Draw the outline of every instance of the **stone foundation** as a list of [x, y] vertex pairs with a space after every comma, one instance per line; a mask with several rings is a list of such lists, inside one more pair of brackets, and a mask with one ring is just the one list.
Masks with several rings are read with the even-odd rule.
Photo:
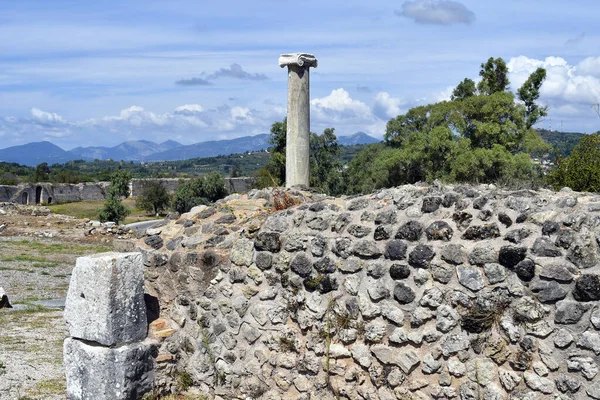
[[146, 283], [150, 293], [158, 298], [164, 324], [157, 364], [157, 391], [177, 391], [176, 373], [190, 374], [196, 392], [214, 398], [297, 399], [451, 399], [600, 399], [598, 368], [600, 350], [600, 251], [600, 196], [569, 191], [504, 191], [492, 187], [430, 186], [415, 185], [383, 190], [368, 196], [336, 199], [305, 192], [277, 192], [257, 191], [213, 207], [198, 207], [137, 244], [144, 253]]

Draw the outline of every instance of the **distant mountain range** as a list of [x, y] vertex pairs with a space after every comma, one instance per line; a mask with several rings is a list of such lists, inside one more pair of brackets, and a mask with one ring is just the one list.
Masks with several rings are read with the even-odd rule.
[[[47, 141], [30, 143], [23, 145], [0, 149], [0, 161], [18, 163], [24, 165], [34, 166], [44, 162], [52, 164], [82, 159], [88, 161], [109, 159], [131, 161], [168, 161], [181, 160], [264, 150], [269, 147], [269, 134], [254, 135], [228, 140], [222, 140], [202, 142], [190, 145], [184, 145], [171, 140], [159, 144], [149, 141], [141, 140], [124, 142], [114, 147], [80, 147], [67, 151]], [[350, 136], [338, 136], [338, 144], [343, 145], [352, 145], [376, 143], [380, 141], [362, 132], [358, 132]]]
[[159, 144], [150, 141], [142, 140], [130, 141], [124, 142], [114, 147], [109, 148], [105, 147], [78, 147], [67, 152], [77, 159], [91, 160], [98, 159], [103, 160], [107, 159], [120, 160], [141, 160], [148, 156], [183, 146], [182, 144], [172, 140], [169, 140]]

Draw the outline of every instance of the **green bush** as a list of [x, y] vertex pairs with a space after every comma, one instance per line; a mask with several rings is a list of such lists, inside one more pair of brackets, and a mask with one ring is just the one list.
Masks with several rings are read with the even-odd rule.
[[202, 178], [196, 178], [180, 184], [174, 197], [172, 204], [172, 208], [179, 213], [184, 213], [189, 211], [192, 207], [216, 201], [226, 196], [227, 192], [224, 179], [218, 172], [214, 172]]
[[574, 190], [579, 191], [600, 192], [600, 132], [588, 135], [585, 135], [574, 149], [570, 156], [559, 160], [557, 168], [548, 175], [548, 181], [557, 189], [564, 187], [569, 187]]
[[112, 185], [108, 189], [108, 193], [105, 199], [104, 206], [99, 215], [99, 221], [104, 222], [111, 221], [117, 223], [117, 224], [125, 219], [125, 218], [130, 212], [122, 203], [119, 198], [117, 191]]

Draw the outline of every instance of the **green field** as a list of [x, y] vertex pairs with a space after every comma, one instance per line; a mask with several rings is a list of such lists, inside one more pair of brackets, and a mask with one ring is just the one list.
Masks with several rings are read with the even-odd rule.
[[[81, 219], [97, 220], [99, 213], [103, 206], [104, 202], [102, 201], [82, 201], [80, 202], [64, 203], [60, 204], [50, 205], [48, 207], [52, 213], [72, 216]], [[135, 200], [130, 198], [123, 200], [123, 203], [127, 209], [129, 209], [131, 213], [125, 218], [124, 224], [142, 221], [152, 220], [161, 218], [142, 210], [138, 209], [135, 205]]]

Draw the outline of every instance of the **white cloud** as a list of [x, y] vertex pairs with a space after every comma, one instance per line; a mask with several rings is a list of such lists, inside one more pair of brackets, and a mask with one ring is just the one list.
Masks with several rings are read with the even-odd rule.
[[58, 114], [43, 111], [37, 108], [32, 108], [30, 112], [33, 120], [41, 124], [49, 125], [56, 124], [65, 124], [66, 120]]
[[[177, 107], [171, 112], [157, 113], [136, 105], [125, 108], [117, 114], [76, 121], [70, 121], [55, 113], [43, 111], [35, 107], [28, 118], [0, 117], [0, 130], [11, 140], [6, 145], [21, 144], [24, 137], [34, 137], [41, 140], [71, 137], [77, 141], [71, 144], [60, 140], [55, 143], [67, 147], [71, 145], [114, 145], [123, 140], [142, 139], [151, 140], [159, 142], [167, 139], [184, 137], [188, 143], [215, 139], [217, 135], [221, 138], [230, 138], [267, 132], [273, 121], [272, 114], [261, 112], [248, 107], [222, 105], [218, 107], [207, 109], [198, 104], [187, 104]], [[83, 136], [87, 140], [82, 143]]]
[[389, 93], [385, 92], [379, 92], [375, 97], [373, 112], [378, 118], [382, 119], [386, 119], [394, 118], [402, 113], [400, 106], [401, 100], [397, 98], [391, 97]]
[[588, 58], [576, 65], [570, 65], [565, 59], [558, 57], [548, 57], [543, 60], [532, 59], [524, 56], [520, 56], [511, 59], [507, 65], [509, 69], [513, 90], [518, 89], [525, 81], [529, 75], [539, 67], [545, 68], [547, 72], [547, 77], [540, 90], [540, 99], [555, 103], [565, 103], [588, 104], [600, 102], [600, 69], [600, 57]]
[[520, 87], [531, 73], [541, 66], [547, 70], [547, 76], [540, 90], [540, 103], [549, 106], [548, 115], [539, 126], [544, 128], [561, 129], [565, 131], [580, 131], [593, 132], [598, 130], [598, 123], [590, 106], [600, 102], [600, 57], [593, 57], [587, 58], [575, 65], [560, 57], [548, 57], [542, 60], [520, 56], [511, 59], [507, 64], [509, 71], [509, 77], [511, 81], [511, 88], [515, 91]]
[[460, 3], [452, 0], [416, 0], [414, 1], [407, 1], [402, 4], [402, 11], [396, 11], [397, 15], [409, 18], [420, 24], [453, 25], [451, 24], [471, 24], [475, 19], [475, 14]]
[[372, 120], [373, 116], [369, 107], [364, 103], [360, 101], [352, 99], [347, 91], [341, 88], [332, 91], [330, 95], [320, 98], [316, 98], [311, 101], [312, 111], [316, 118], [322, 120], [327, 120], [331, 122], [368, 121]]
[[187, 104], [175, 108], [175, 113], [177, 114], [178, 113], [184, 115], [188, 115], [201, 112], [204, 110], [202, 106], [197, 104]]

